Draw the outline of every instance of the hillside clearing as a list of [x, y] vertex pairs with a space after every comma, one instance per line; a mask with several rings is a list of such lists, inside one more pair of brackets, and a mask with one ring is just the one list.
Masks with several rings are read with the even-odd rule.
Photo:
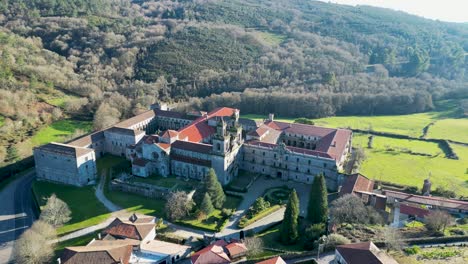
[[32, 145], [36, 146], [44, 144], [51, 142], [61, 142], [65, 140], [76, 132], [80, 130], [85, 133], [92, 131], [92, 126], [91, 122], [87, 121], [65, 120], [60, 120], [49, 125], [39, 130], [31, 139]]

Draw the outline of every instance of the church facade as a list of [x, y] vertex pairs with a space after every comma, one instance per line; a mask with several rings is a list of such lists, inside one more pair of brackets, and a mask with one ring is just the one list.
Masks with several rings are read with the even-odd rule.
[[[187, 113], [172, 112], [163, 106], [148, 111], [117, 124], [110, 128], [90, 134], [64, 144], [52, 143], [33, 149], [38, 178], [80, 186], [93, 182], [96, 178], [96, 160], [106, 153], [124, 157], [132, 162], [132, 174], [136, 176], [147, 177], [153, 174], [164, 176], [174, 175], [179, 177], [203, 180], [212, 167], [223, 186], [232, 181], [237, 175], [240, 169], [283, 179], [308, 183], [312, 183], [314, 177], [320, 174], [324, 174], [330, 189], [338, 188], [339, 173], [351, 148], [352, 131], [341, 129], [331, 129], [307, 125], [279, 122], [275, 121], [273, 115], [262, 122], [239, 118], [239, 109], [223, 107], [209, 112], [198, 111]], [[55, 162], [60, 158], [73, 160], [73, 162]], [[83, 162], [84, 153], [90, 154], [87, 161]]]

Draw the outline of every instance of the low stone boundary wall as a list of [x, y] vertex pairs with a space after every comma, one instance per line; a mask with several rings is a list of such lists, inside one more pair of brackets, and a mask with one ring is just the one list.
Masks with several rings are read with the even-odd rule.
[[158, 186], [142, 183], [132, 183], [121, 181], [123, 180], [115, 179], [111, 181], [109, 188], [113, 191], [120, 191], [129, 193], [133, 193], [139, 195], [151, 198], [158, 198], [167, 199], [168, 196], [171, 190], [167, 188], [165, 188]]

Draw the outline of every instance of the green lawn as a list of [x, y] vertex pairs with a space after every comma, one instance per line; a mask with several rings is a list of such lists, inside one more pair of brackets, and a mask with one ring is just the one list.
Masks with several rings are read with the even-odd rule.
[[296, 252], [300, 252], [304, 250], [304, 245], [303, 241], [300, 241], [295, 244], [291, 245], [284, 245], [279, 242], [279, 238], [280, 230], [281, 225], [277, 225], [263, 232], [256, 235], [258, 237], [262, 239], [263, 241], [264, 247], [268, 248], [272, 248], [287, 251]]
[[[374, 136], [373, 141], [373, 150], [382, 150], [393, 149], [396, 151], [403, 151], [406, 149], [416, 153], [423, 153], [433, 155], [441, 154], [443, 158], [444, 154], [443, 151], [439, 147], [437, 143], [427, 142], [416, 140], [411, 140], [391, 138], [388, 137]], [[353, 146], [361, 146], [366, 149], [368, 145], [368, 139], [369, 135], [367, 134], [353, 133]]]
[[286, 36], [268, 32], [255, 31], [255, 35], [261, 39], [267, 44], [271, 46], [277, 46], [283, 42], [286, 38]]
[[434, 125], [429, 128], [428, 133], [428, 138], [444, 139], [449, 139], [455, 141], [468, 143], [468, 118], [462, 118], [458, 119], [445, 119], [436, 121]]
[[458, 160], [447, 159], [442, 155], [435, 157], [429, 157], [413, 155], [392, 151], [386, 151], [382, 149], [365, 149], [368, 158], [363, 162], [360, 172], [372, 179], [380, 180], [390, 182], [406, 185], [416, 186], [421, 189], [424, 178], [430, 177], [434, 188], [441, 186], [454, 191], [461, 195], [468, 196], [468, 147], [452, 144], [452, 146], [460, 159]]
[[[196, 228], [206, 229], [207, 230], [216, 232], [219, 225], [222, 224], [223, 219], [222, 214], [222, 210], [216, 209], [204, 220], [193, 218], [177, 221], [177, 223], [189, 226]], [[226, 196], [226, 200], [222, 208], [236, 209], [242, 200], [240, 197], [232, 196]]]
[[195, 189], [200, 183], [200, 181], [192, 180], [191, 179], [187, 180], [178, 179], [174, 176], [164, 177], [157, 175], [152, 175], [147, 178], [139, 177], [133, 177], [133, 181], [155, 185], [170, 189], [173, 188], [176, 190], [190, 191]]
[[63, 95], [63, 96], [46, 99], [46, 102], [52, 105], [63, 108], [64, 107], [66, 102], [72, 99], [79, 98], [79, 97], [68, 95]]
[[81, 130], [86, 133], [92, 131], [92, 123], [88, 121], [64, 120], [60, 120], [49, 125], [39, 130], [31, 139], [33, 146], [42, 145], [53, 141], [60, 142], [66, 140], [68, 135], [69, 136], [73, 135], [76, 131]]
[[40, 181], [35, 181], [33, 184], [33, 189], [40, 205], [41, 206], [45, 205], [45, 198], [54, 193], [61, 199], [67, 203], [72, 213], [70, 222], [56, 230], [59, 235], [60, 235], [80, 229], [101, 223], [107, 219], [110, 215], [108, 211], [97, 199], [94, 194], [94, 186], [77, 187]]
[[164, 213], [164, 208], [165, 202], [161, 199], [152, 199], [148, 198], [138, 195], [130, 193], [126, 193], [118, 191], [110, 191], [108, 187], [108, 183], [110, 182], [110, 170], [113, 169], [114, 173], [119, 170], [124, 170], [129, 168], [130, 164], [125, 158], [111, 155], [107, 155], [97, 160], [98, 173], [100, 176], [103, 171], [107, 171], [106, 184], [104, 189], [104, 193], [107, 198], [114, 203], [130, 212], [138, 212], [138, 213], [162, 217]]
[[2, 116], [0, 116], [0, 127], [3, 126], [5, 118]]

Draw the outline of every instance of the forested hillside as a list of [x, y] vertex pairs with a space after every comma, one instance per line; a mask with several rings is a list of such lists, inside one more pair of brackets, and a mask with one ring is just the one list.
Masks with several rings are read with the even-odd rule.
[[243, 113], [263, 114], [273, 112], [285, 116], [321, 117], [333, 115], [367, 115], [412, 113], [431, 110], [435, 99], [468, 97], [467, 73], [468, 25], [433, 21], [385, 9], [370, 7], [351, 7], [306, 0], [184, 0], [177, 1], [109, 0], [0, 0], [0, 120], [1, 140], [0, 161], [12, 162], [14, 157], [10, 149], [44, 125], [64, 117], [92, 120], [95, 113], [95, 128], [101, 128], [144, 109], [157, 100], [177, 102], [180, 108], [210, 109], [219, 105], [239, 107]]

